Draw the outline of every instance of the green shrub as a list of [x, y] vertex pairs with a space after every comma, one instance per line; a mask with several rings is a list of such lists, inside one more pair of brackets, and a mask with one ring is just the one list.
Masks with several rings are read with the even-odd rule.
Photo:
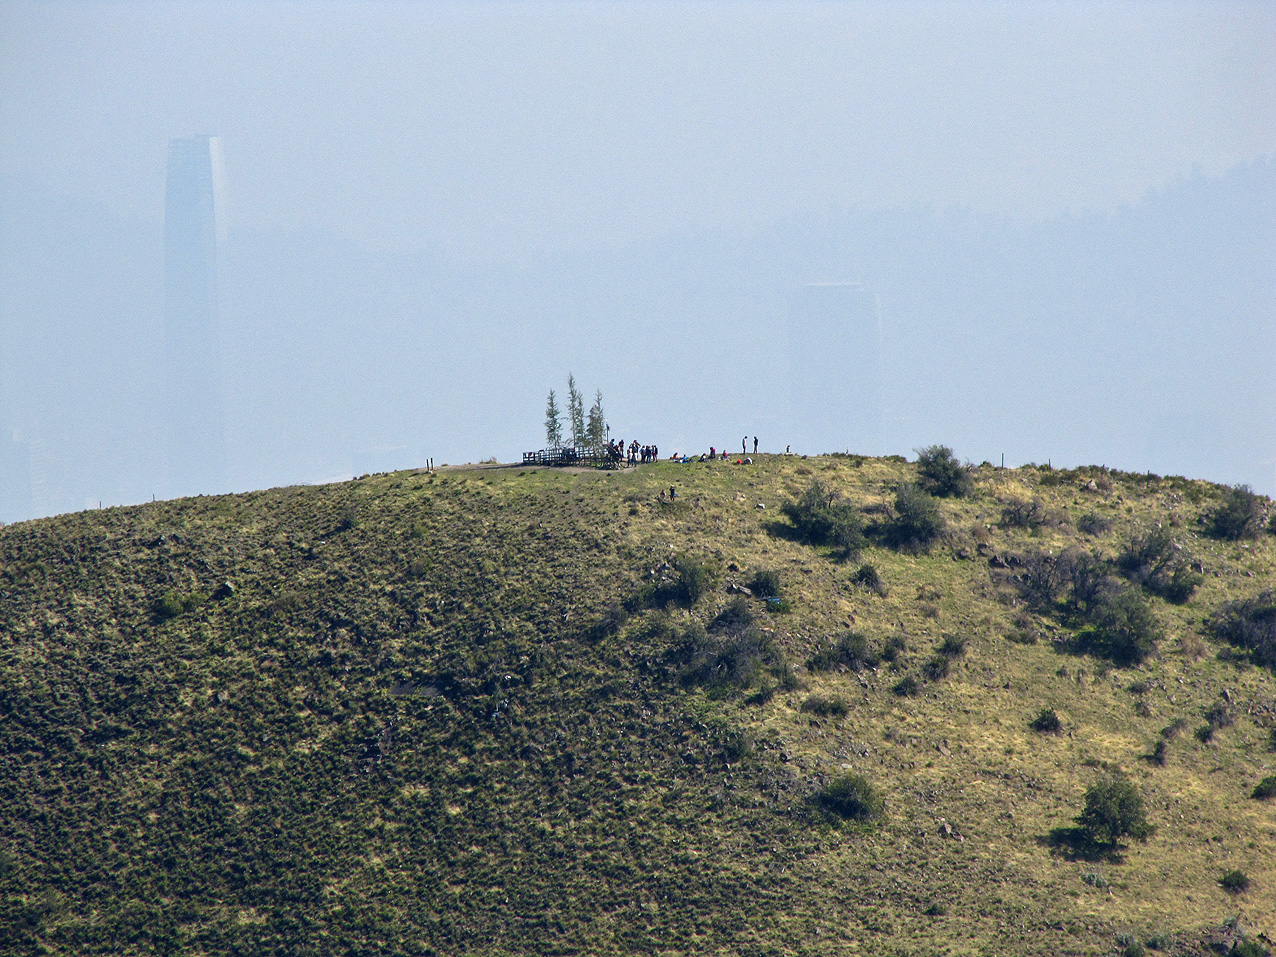
[[946, 658], [953, 658], [958, 657], [965, 652], [967, 645], [967, 638], [953, 634], [945, 635], [943, 640], [937, 649], [938, 653]]
[[1084, 809], [1076, 820], [1088, 839], [1094, 843], [1114, 845], [1123, 837], [1129, 836], [1144, 840], [1153, 830], [1147, 821], [1142, 797], [1134, 784], [1124, 777], [1112, 776], [1099, 781], [1086, 790]]
[[1122, 666], [1138, 665], [1153, 652], [1161, 636], [1161, 627], [1144, 598], [1135, 590], [1127, 589], [1098, 608], [1093, 617], [1093, 625], [1084, 631], [1080, 637], [1082, 647], [1091, 654], [1106, 658]]
[[876, 665], [878, 658], [872, 651], [868, 641], [863, 635], [855, 632], [846, 632], [836, 642], [826, 641], [820, 646], [807, 662], [807, 667], [812, 671], [826, 671], [841, 665], [858, 672], [866, 668]]
[[1243, 938], [1234, 942], [1232, 947], [1228, 952], [1227, 957], [1270, 957], [1270, 951], [1257, 940]]
[[888, 596], [888, 590], [877, 569], [873, 564], [865, 563], [852, 575], [852, 581], [869, 589], [880, 597]]
[[176, 590], [168, 590], [156, 601], [153, 607], [153, 614], [157, 621], [163, 622], [195, 609], [202, 603], [202, 596], [195, 594], [184, 595]]
[[826, 487], [816, 479], [797, 501], [783, 504], [780, 511], [793, 523], [797, 539], [809, 544], [830, 546], [843, 560], [853, 558], [866, 544], [862, 520], [858, 510], [851, 504], [842, 500], [840, 493]]
[[750, 580], [747, 586], [754, 595], [761, 598], [779, 598], [782, 593], [781, 577], [779, 572], [775, 570], [764, 569], [756, 572]]
[[947, 677], [950, 671], [950, 659], [943, 655], [935, 655], [926, 662], [923, 666], [923, 674], [926, 679], [930, 681], [938, 681]]
[[928, 551], [932, 544], [946, 532], [946, 523], [940, 511], [937, 500], [917, 486], [905, 484], [898, 488], [894, 501], [894, 516], [884, 530], [887, 543], [896, 548], [908, 551], [921, 552]]
[[1057, 734], [1062, 730], [1062, 723], [1058, 715], [1053, 709], [1045, 708], [1040, 711], [1030, 724], [1032, 730], [1042, 733]]
[[1165, 766], [1168, 762], [1168, 746], [1166, 741], [1163, 739], [1157, 741], [1150, 756], [1151, 762], [1158, 766]]
[[681, 556], [674, 561], [675, 578], [672, 593], [675, 600], [688, 607], [694, 605], [711, 587], [712, 575], [708, 568], [701, 561], [689, 556]]
[[1202, 576], [1194, 571], [1186, 564], [1176, 566], [1168, 579], [1161, 583], [1154, 585], [1154, 591], [1173, 604], [1183, 604], [1190, 600], [1195, 591], [1204, 580]]
[[814, 714], [820, 717], [831, 717], [840, 718], [845, 716], [849, 711], [849, 706], [844, 699], [834, 696], [812, 695], [805, 699], [801, 707], [801, 712]]
[[844, 821], [867, 824], [880, 820], [884, 812], [884, 801], [866, 778], [858, 774], [847, 774], [835, 779], [813, 797], [815, 804], [829, 816]]
[[973, 491], [973, 480], [970, 467], [962, 465], [955, 457], [951, 448], [939, 444], [916, 450], [918, 457], [919, 484], [933, 495], [944, 497], [965, 497]]
[[665, 576], [658, 581], [646, 585], [625, 602], [626, 609], [631, 612], [652, 608], [661, 608], [673, 602], [691, 608], [712, 588], [713, 574], [709, 567], [698, 559], [685, 555], [674, 558]]
[[673, 657], [679, 679], [686, 685], [706, 687], [719, 694], [735, 690], [748, 689], [762, 684], [768, 676], [778, 680], [781, 685], [792, 684], [793, 677], [782, 650], [770, 635], [753, 625], [721, 635], [710, 634], [696, 621], [685, 630], [682, 642], [674, 650]]
[[1239, 894], [1249, 889], [1250, 881], [1247, 875], [1238, 869], [1234, 869], [1224, 873], [1219, 880], [1219, 884], [1230, 893]]
[[1214, 615], [1211, 624], [1211, 629], [1215, 637], [1247, 650], [1256, 662], [1276, 670], [1276, 589], [1269, 589], [1251, 598], [1230, 602], [1221, 607]]
[[906, 676], [894, 685], [892, 689], [893, 693], [901, 697], [911, 697], [916, 695], [919, 691], [919, 684], [913, 676]]
[[1247, 485], [1237, 485], [1225, 493], [1221, 502], [1208, 518], [1211, 533], [1218, 538], [1228, 540], [1237, 540], [1257, 537], [1262, 527], [1262, 499]]
[[[899, 635], [892, 635], [885, 640], [881, 653], [881, 659], [893, 663], [903, 654], [907, 651], [907, 644], [905, 638]], [[1276, 731], [1274, 731], [1274, 740], [1276, 740]]]
[[607, 606], [600, 618], [590, 630], [591, 636], [598, 639], [614, 636], [619, 633], [629, 619], [629, 613], [622, 603], [614, 602]]
[[1252, 793], [1253, 799], [1264, 800], [1276, 796], [1276, 775], [1266, 777], [1257, 785]]

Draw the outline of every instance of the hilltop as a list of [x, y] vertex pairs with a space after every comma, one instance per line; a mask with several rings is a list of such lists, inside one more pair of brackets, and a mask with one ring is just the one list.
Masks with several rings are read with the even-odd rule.
[[[931, 502], [947, 529], [928, 544], [901, 532], [899, 485], [918, 480], [917, 465], [898, 458], [762, 456], [756, 464], [662, 463], [619, 472], [477, 467], [377, 475], [350, 482], [89, 511], [0, 528], [0, 949], [7, 953], [394, 954], [1092, 954], [1152, 947], [1167, 953], [1261, 952], [1276, 931], [1276, 801], [1252, 796], [1276, 770], [1276, 678], [1257, 635], [1276, 584], [1276, 546], [1265, 498], [1256, 537], [1231, 539], [1219, 519], [1232, 491], [1204, 481], [1083, 469], [976, 467], [969, 494]], [[1088, 787], [1114, 777], [1134, 784], [1154, 832], [1110, 845], [1083, 838], [1077, 823]]]

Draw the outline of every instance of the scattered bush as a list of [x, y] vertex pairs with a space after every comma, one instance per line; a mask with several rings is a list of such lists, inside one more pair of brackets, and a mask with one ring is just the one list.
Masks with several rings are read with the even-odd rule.
[[965, 652], [967, 645], [967, 638], [953, 634], [945, 635], [943, 640], [937, 649], [938, 653], [947, 658], [953, 658], [961, 656]]
[[1132, 535], [1116, 563], [1124, 575], [1131, 581], [1177, 604], [1182, 604], [1190, 598], [1203, 579], [1189, 567], [1189, 559], [1175, 543], [1168, 529], [1157, 527], [1140, 534]]
[[1052, 611], [1064, 584], [1064, 566], [1055, 556], [1041, 552], [1031, 552], [1018, 557], [1018, 570], [1013, 580], [1016, 587], [1027, 602], [1033, 607], [1043, 611]]
[[712, 588], [713, 573], [706, 564], [691, 556], [678, 556], [670, 565], [667, 572], [657, 581], [648, 584], [625, 602], [626, 609], [632, 612], [650, 608], [661, 608], [671, 603], [692, 607]]
[[1168, 746], [1166, 741], [1163, 739], [1157, 741], [1150, 756], [1151, 763], [1163, 767], [1168, 763]]
[[946, 523], [940, 512], [937, 500], [915, 485], [905, 484], [898, 489], [894, 502], [894, 517], [884, 529], [886, 541], [893, 547], [907, 551], [920, 552], [928, 551], [932, 544], [946, 532]]
[[1186, 726], [1188, 722], [1184, 718], [1180, 717], [1175, 719], [1171, 724], [1162, 729], [1160, 733], [1163, 738], [1167, 740], [1171, 740], [1179, 735]]
[[1250, 884], [1248, 876], [1243, 872], [1237, 869], [1233, 869], [1223, 874], [1218, 883], [1229, 893], [1238, 894], [1247, 890]]
[[973, 479], [970, 467], [961, 464], [954, 455], [952, 449], [940, 444], [916, 450], [918, 457], [917, 465], [920, 479], [919, 484], [931, 494], [942, 497], [965, 497], [973, 491]]
[[950, 671], [950, 659], [943, 655], [935, 655], [926, 662], [923, 666], [923, 674], [926, 679], [930, 681], [938, 681], [947, 677]]
[[600, 618], [590, 630], [591, 636], [598, 639], [614, 636], [619, 633], [629, 619], [629, 613], [622, 603], [612, 602], [604, 611]]
[[1257, 940], [1243, 938], [1234, 942], [1232, 948], [1228, 952], [1227, 957], [1270, 957], [1270, 951]]
[[801, 707], [801, 712], [814, 714], [820, 717], [831, 717], [840, 718], [845, 716], [849, 711], [849, 706], [844, 699], [834, 696], [812, 695], [805, 699]]
[[1088, 652], [1108, 659], [1119, 665], [1126, 666], [1139, 664], [1152, 653], [1161, 636], [1161, 627], [1144, 598], [1132, 589], [1127, 589], [1096, 610], [1093, 625], [1085, 630], [1080, 637], [1081, 646]]
[[195, 594], [184, 595], [176, 590], [168, 590], [155, 603], [153, 607], [153, 614], [157, 621], [163, 622], [195, 609], [202, 603], [202, 596]]
[[858, 511], [853, 505], [842, 500], [840, 493], [825, 487], [816, 479], [797, 501], [783, 504], [780, 510], [793, 524], [797, 538], [809, 544], [830, 546], [843, 560], [853, 558], [866, 544], [862, 520]]
[[1028, 501], [1018, 499], [1010, 500], [1003, 505], [1000, 524], [1005, 527], [1036, 529], [1048, 523], [1049, 517], [1047, 510], [1040, 499], [1035, 498]]
[[672, 599], [688, 607], [693, 606], [711, 587], [712, 575], [708, 568], [698, 560], [689, 556], [681, 556], [674, 561], [675, 577], [672, 588]]
[[1114, 776], [1102, 779], [1086, 790], [1085, 806], [1076, 821], [1088, 839], [1094, 843], [1114, 845], [1123, 837], [1129, 836], [1144, 840], [1153, 830], [1147, 821], [1142, 797], [1134, 784], [1124, 777]]
[[1113, 523], [1112, 519], [1097, 514], [1093, 512], [1089, 512], [1077, 521], [1077, 529], [1086, 535], [1095, 536], [1105, 534], [1111, 530]]
[[916, 695], [919, 691], [919, 685], [915, 678], [911, 676], [906, 676], [894, 685], [892, 689], [893, 693], [901, 697], [911, 697]]
[[[717, 634], [711, 634], [698, 622], [692, 622], [685, 631], [681, 642], [675, 649], [672, 656], [679, 679], [686, 685], [707, 687], [713, 692], [721, 694], [738, 689], [748, 689], [762, 684], [768, 676], [778, 680], [781, 686], [791, 687], [796, 683], [782, 650], [772, 637], [753, 624], [722, 625]], [[717, 628], [723, 619], [720, 615], [714, 624]]]
[[1269, 798], [1276, 797], [1276, 775], [1266, 777], [1257, 785], [1252, 793], [1252, 798], [1259, 800], [1265, 800]]
[[858, 774], [846, 774], [834, 780], [814, 796], [814, 803], [830, 817], [860, 824], [867, 824], [880, 820], [884, 812], [884, 801], [866, 778]]
[[1040, 733], [1057, 734], [1062, 730], [1062, 723], [1058, 715], [1053, 709], [1045, 708], [1040, 711], [1030, 724], [1031, 729]]
[[[898, 635], [894, 635], [887, 638], [883, 645], [881, 656], [882, 660], [893, 663], [903, 654], [907, 651], [907, 643], [903, 636]], [[1274, 731], [1274, 741], [1276, 741], [1276, 731]]]
[[1276, 670], [1276, 589], [1269, 589], [1251, 598], [1232, 602], [1221, 607], [1212, 619], [1211, 629], [1215, 637], [1247, 650], [1256, 662]]
[[1103, 889], [1108, 887], [1109, 883], [1106, 877], [1101, 871], [1092, 870], [1086, 872], [1082, 877], [1083, 883], [1096, 888]]
[[880, 597], [888, 596], [888, 590], [874, 564], [865, 563], [852, 575], [852, 581], [869, 589]]
[[878, 658], [872, 651], [867, 639], [861, 634], [854, 632], [846, 632], [835, 642], [827, 641], [820, 646], [807, 662], [807, 667], [812, 671], [826, 671], [841, 665], [845, 666], [857, 672], [877, 664]]
[[1161, 583], [1154, 584], [1154, 591], [1173, 604], [1183, 604], [1190, 600], [1196, 589], [1204, 580], [1202, 576], [1191, 569], [1189, 565], [1184, 563], [1176, 566], [1168, 579]]
[[756, 572], [750, 580], [747, 586], [754, 595], [761, 598], [780, 598], [782, 591], [780, 572], [774, 570], [764, 569]]
[[1211, 533], [1218, 538], [1228, 540], [1238, 540], [1257, 537], [1262, 528], [1262, 499], [1247, 485], [1237, 485], [1225, 493], [1220, 504], [1210, 515], [1208, 520]]

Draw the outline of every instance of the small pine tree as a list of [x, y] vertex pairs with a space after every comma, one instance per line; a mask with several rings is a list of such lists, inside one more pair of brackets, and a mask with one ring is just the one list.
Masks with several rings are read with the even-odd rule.
[[546, 432], [547, 448], [556, 449], [561, 447], [563, 437], [560, 413], [556, 400], [555, 390], [551, 389], [548, 396], [545, 424]]
[[602, 449], [606, 441], [606, 426], [602, 403], [601, 391], [596, 391], [595, 400], [588, 413], [588, 419], [586, 427], [586, 439], [589, 446], [594, 449]]
[[578, 448], [583, 447], [586, 442], [586, 431], [583, 404], [583, 398], [575, 383], [573, 376], [569, 372], [569, 414], [572, 445]]

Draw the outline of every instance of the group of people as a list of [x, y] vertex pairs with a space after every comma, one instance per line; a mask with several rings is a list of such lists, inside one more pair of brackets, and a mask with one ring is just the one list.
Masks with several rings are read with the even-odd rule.
[[620, 462], [623, 458], [629, 466], [658, 461], [658, 447], [654, 445], [640, 445], [637, 440], [631, 441], [627, 447], [625, 441], [621, 439], [617, 441], [607, 441], [608, 451], [613, 461]]

